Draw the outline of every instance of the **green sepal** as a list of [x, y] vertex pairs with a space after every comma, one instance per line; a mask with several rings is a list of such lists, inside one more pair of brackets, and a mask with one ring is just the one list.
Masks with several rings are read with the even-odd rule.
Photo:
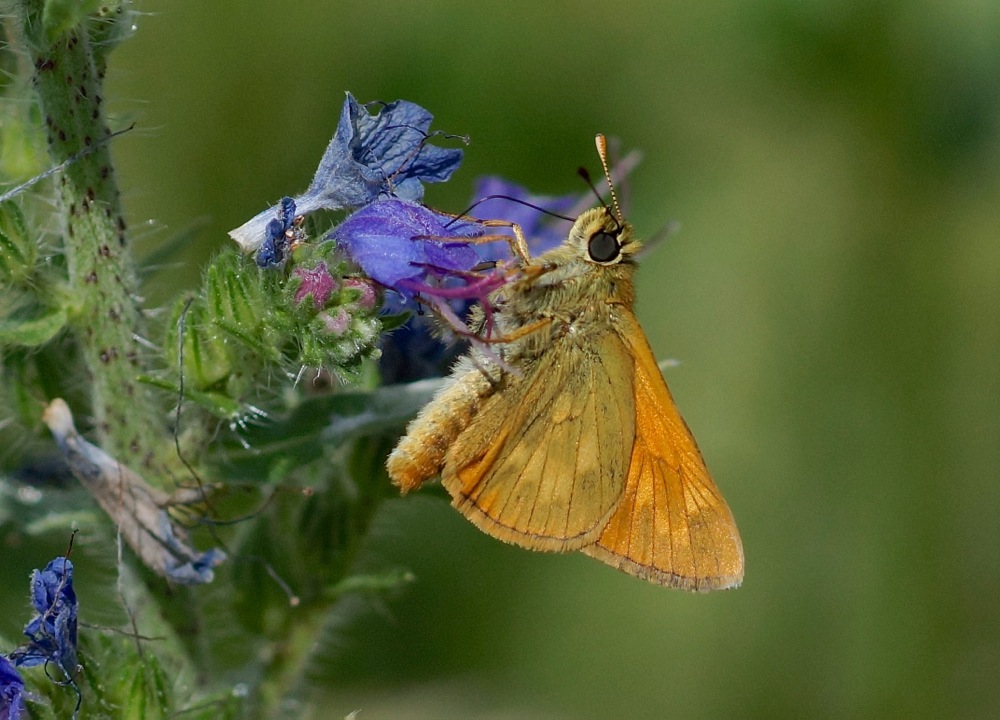
[[42, 13], [45, 37], [48, 42], [52, 43], [65, 33], [84, 22], [93, 14], [100, 10], [104, 0], [46, 0]]
[[[166, 355], [169, 366], [175, 372], [183, 375], [185, 383], [195, 389], [202, 390], [213, 387], [224, 381], [233, 371], [233, 360], [225, 338], [212, 323], [205, 305], [199, 300], [183, 299], [174, 305], [167, 331], [167, 344]], [[183, 355], [183, 369], [179, 365]]]
[[414, 315], [410, 312], [403, 312], [394, 314], [380, 315], [378, 318], [381, 325], [382, 332], [386, 333], [402, 327]]

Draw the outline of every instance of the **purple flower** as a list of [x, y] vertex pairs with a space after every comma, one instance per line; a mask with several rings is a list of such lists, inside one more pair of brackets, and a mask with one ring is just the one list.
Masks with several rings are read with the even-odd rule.
[[[535, 256], [565, 241], [572, 222], [545, 214], [545, 210], [562, 214], [577, 214], [581, 200], [579, 195], [553, 196], [533, 195], [524, 187], [494, 176], [486, 176], [477, 180], [475, 198], [479, 200], [469, 214], [483, 220], [499, 220], [518, 224], [524, 232], [531, 255]], [[404, 382], [442, 374], [442, 370], [455, 359], [455, 347], [447, 348], [442, 344], [432, 326], [417, 317], [411, 320], [406, 329], [394, 333], [382, 342], [383, 354], [379, 365], [384, 383]], [[460, 334], [469, 334], [463, 320], [470, 306], [477, 302], [485, 304], [488, 294], [505, 283], [509, 277], [502, 267], [493, 272], [480, 272], [477, 280], [468, 278], [457, 288], [422, 289], [422, 298]], [[511, 258], [510, 247], [501, 241], [474, 245], [478, 261], [503, 261]], [[513, 232], [507, 228], [481, 226], [477, 235], [507, 236], [513, 238]], [[412, 279], [398, 281], [404, 289]], [[369, 207], [370, 212], [378, 212], [375, 207]]]
[[24, 684], [23, 680], [15, 668], [4, 656], [0, 655], [0, 720], [19, 720], [24, 707], [22, 695], [24, 691]]
[[77, 620], [77, 600], [73, 586], [73, 565], [66, 557], [56, 557], [42, 571], [33, 571], [31, 581], [31, 603], [38, 614], [24, 627], [24, 634], [30, 639], [29, 643], [14, 650], [11, 655], [14, 666], [31, 667], [51, 662], [59, 666], [69, 677], [76, 667]]
[[[404, 100], [383, 104], [374, 116], [348, 92], [337, 129], [306, 192], [294, 199], [298, 215], [307, 215], [319, 209], [335, 210], [361, 207], [383, 196], [393, 196], [406, 200], [419, 201], [423, 195], [422, 182], [442, 182], [448, 179], [461, 163], [462, 150], [436, 147], [428, 142], [432, 135], [429, 130], [433, 116], [422, 107]], [[228, 234], [246, 251], [257, 250], [271, 238], [269, 224], [276, 215], [280, 216], [281, 208], [271, 208]]]
[[354, 213], [330, 233], [329, 238], [334, 239], [352, 261], [356, 263], [369, 278], [408, 297], [423, 289], [418, 285], [430, 286], [429, 278], [459, 277], [470, 272], [480, 261], [479, 255], [467, 240], [485, 234], [485, 228], [479, 224], [454, 220], [416, 203], [393, 198], [389, 198], [371, 204]]

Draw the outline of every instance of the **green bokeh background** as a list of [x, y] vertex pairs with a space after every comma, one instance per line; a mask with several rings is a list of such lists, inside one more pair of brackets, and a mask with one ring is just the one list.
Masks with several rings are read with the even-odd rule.
[[638, 314], [658, 355], [683, 361], [666, 376], [743, 531], [747, 562], [746, 584], [739, 590], [698, 597], [647, 585], [581, 556], [550, 556], [508, 547], [481, 534], [438, 498], [412, 496], [385, 504], [363, 557], [367, 567], [410, 566], [419, 581], [378, 613], [364, 606], [344, 629], [329, 702], [330, 718], [361, 708], [363, 718], [992, 718], [1000, 715], [1000, 428], [1000, 4], [992, 2], [785, 0], [678, 2], [355, 2], [139, 0], [136, 36], [113, 53], [106, 94], [119, 126], [134, 119], [138, 128], [114, 144], [127, 215], [148, 269], [146, 295], [151, 306], [196, 283], [200, 266], [227, 239], [225, 233], [282, 196], [304, 189], [335, 126], [345, 89], [363, 100], [407, 98], [432, 110], [439, 128], [473, 137], [461, 172], [426, 198], [437, 207], [458, 211], [468, 202], [475, 176], [495, 172], [549, 194], [581, 190], [575, 167], [597, 167], [592, 135], [601, 130], [645, 151], [645, 160], [630, 182], [630, 217], [642, 235], [678, 219], [683, 229], [652, 251], [640, 269]]

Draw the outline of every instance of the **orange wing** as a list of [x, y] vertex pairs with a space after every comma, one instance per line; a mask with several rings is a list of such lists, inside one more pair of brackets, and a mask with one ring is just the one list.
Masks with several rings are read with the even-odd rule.
[[523, 375], [506, 374], [503, 384], [483, 405], [446, 454], [441, 476], [443, 485], [453, 497], [453, 505], [483, 531], [503, 541], [536, 550], [572, 551], [596, 542], [623, 497], [635, 429], [632, 391], [632, 361], [625, 343], [616, 332], [606, 331], [587, 334], [568, 333]]
[[678, 412], [646, 339], [635, 318], [629, 315], [619, 331], [635, 358], [634, 389], [636, 420], [636, 437], [632, 451], [624, 498], [596, 543], [581, 550], [587, 554], [635, 576], [670, 587], [700, 591], [737, 587], [741, 582], [745, 571], [742, 544], [730, 510], [710, 476], [693, 436]]

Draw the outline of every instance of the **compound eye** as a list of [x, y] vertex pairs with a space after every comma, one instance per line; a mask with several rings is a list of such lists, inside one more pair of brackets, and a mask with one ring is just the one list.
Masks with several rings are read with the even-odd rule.
[[600, 231], [591, 236], [588, 243], [588, 253], [592, 261], [600, 263], [608, 263], [613, 261], [619, 257], [621, 248], [617, 235], [612, 234], [604, 231]]

